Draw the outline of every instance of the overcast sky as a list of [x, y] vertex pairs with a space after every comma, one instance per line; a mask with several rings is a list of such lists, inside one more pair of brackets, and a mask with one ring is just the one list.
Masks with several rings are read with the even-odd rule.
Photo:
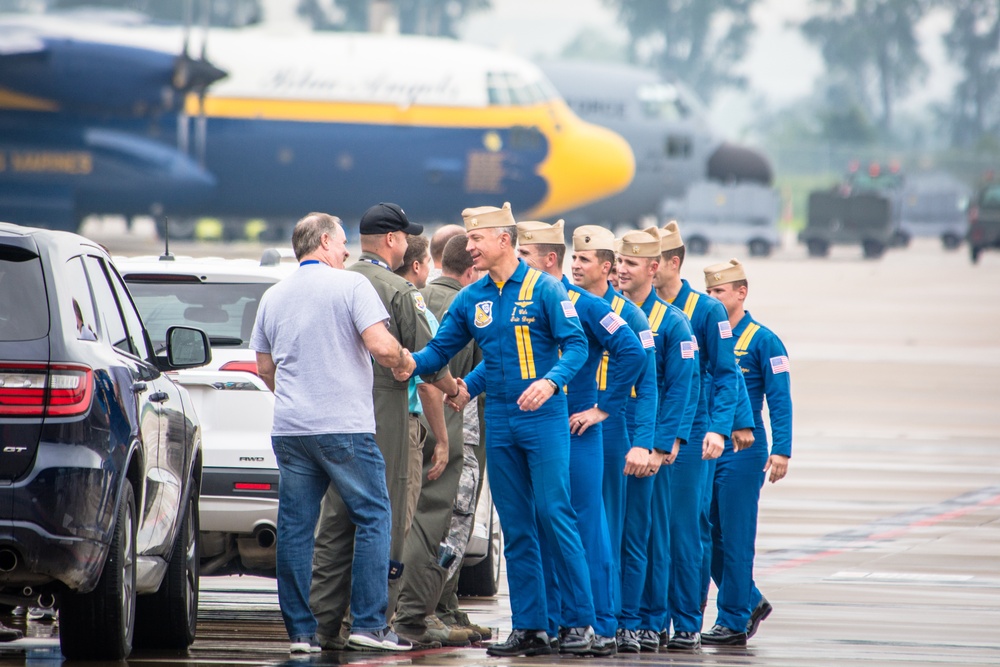
[[[465, 39], [513, 52], [529, 58], [556, 54], [583, 29], [589, 27], [601, 29], [624, 40], [625, 31], [618, 26], [615, 13], [607, 8], [601, 0], [493, 0], [493, 9], [475, 14], [463, 23], [461, 36]], [[810, 4], [807, 0], [761, 0], [753, 14], [758, 27], [749, 52], [740, 70], [748, 77], [752, 91], [765, 95], [772, 107], [780, 106], [809, 93], [823, 70], [822, 60], [817, 50], [809, 46], [795, 27], [788, 27], [789, 21], [798, 22], [808, 15]], [[927, 81], [918, 87], [921, 92], [903, 109], [921, 107], [931, 100], [943, 99], [949, 94], [956, 77], [954, 69], [946, 63], [940, 36], [947, 28], [947, 14], [938, 10], [919, 26], [922, 50], [932, 69]], [[752, 95], [727, 94], [719, 96], [712, 111], [712, 123], [725, 134], [739, 134], [752, 115], [750, 108]]]

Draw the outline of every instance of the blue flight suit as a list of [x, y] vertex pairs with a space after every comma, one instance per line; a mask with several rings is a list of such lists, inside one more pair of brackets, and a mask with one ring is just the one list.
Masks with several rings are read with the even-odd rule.
[[[569, 415], [597, 406], [609, 415], [622, 413], [627, 399], [646, 361], [646, 353], [638, 337], [607, 302], [572, 284], [564, 276], [561, 281], [575, 305], [589, 343], [589, 358], [567, 387]], [[598, 483], [603, 484], [604, 470], [602, 423], [590, 427], [582, 434], [570, 434], [570, 484], [572, 505], [577, 514], [577, 523], [588, 561], [596, 617], [595, 632], [599, 635], [614, 638], [617, 627], [617, 611], [613, 575], [617, 576], [611, 553], [612, 547], [602, 495], [594, 492]], [[555, 633], [567, 611], [561, 603], [560, 584], [548, 558], [543, 558], [548, 592], [549, 630]], [[597, 374], [606, 350], [610, 359], [606, 379], [606, 390], [598, 393]], [[542, 534], [543, 554], [547, 554], [547, 541]]]
[[[649, 546], [653, 525], [651, 506], [655, 477], [641, 477], [629, 476], [626, 481], [626, 519], [624, 527], [622, 547], [622, 599], [619, 627], [629, 630], [647, 629], [641, 623], [640, 607], [648, 570]], [[671, 306], [657, 296], [651, 287], [650, 292], [642, 302], [636, 304], [648, 318], [654, 340], [656, 364], [657, 411], [643, 422], [631, 404], [626, 407], [627, 427], [633, 443], [641, 442], [637, 436], [638, 429], [651, 429], [654, 437], [649, 441], [649, 448], [664, 448], [656, 439], [656, 425], [661, 403], [666, 398], [662, 392], [665, 379], [660, 375], [664, 371], [663, 360], [668, 357], [669, 331], [678, 322], [671, 314]], [[656, 530], [658, 540], [669, 539], [665, 531]], [[684, 317], [677, 310], [676, 317]]]
[[[689, 442], [690, 432], [698, 405], [701, 383], [698, 353], [689, 320], [679, 308], [670, 304], [657, 334], [658, 342], [663, 339], [662, 351], [657, 349], [657, 375], [659, 390], [659, 407], [656, 425], [655, 448], [669, 453], [676, 439], [681, 441], [680, 449], [690, 449], [694, 443]], [[668, 596], [671, 561], [670, 545], [671, 487], [673, 466], [663, 466], [654, 477], [650, 509], [651, 526], [648, 544], [647, 572], [640, 607], [640, 628], [658, 631], [669, 624]]]
[[728, 628], [742, 631], [760, 598], [752, 577], [760, 489], [765, 479], [764, 468], [769, 455], [767, 436], [763, 420], [762, 407], [766, 396], [774, 442], [770, 453], [791, 457], [792, 409], [787, 351], [778, 337], [770, 330], [756, 322], [747, 311], [733, 330], [736, 359], [744, 378], [753, 414], [755, 441], [749, 449], [735, 453], [729, 448], [720, 459], [715, 476], [711, 518], [713, 529], [712, 575], [719, 589], [717, 600], [718, 612], [716, 623]]
[[[671, 564], [669, 590], [669, 606], [675, 632], [702, 632], [702, 587], [703, 553], [710, 550], [711, 535], [707, 505], [702, 519], [702, 504], [710, 502], [709, 474], [714, 475], [714, 466], [702, 459], [702, 442], [708, 430], [728, 436], [732, 431], [739, 396], [740, 378], [733, 353], [734, 343], [726, 309], [721, 302], [705, 294], [693, 290], [687, 280], [682, 280], [682, 288], [672, 302], [689, 318], [698, 350], [701, 384], [696, 412], [688, 440], [690, 446], [682, 446], [670, 472], [670, 500]], [[703, 530], [710, 544], [703, 545]]]
[[[657, 405], [655, 338], [652, 334], [647, 317], [638, 307], [614, 289], [609, 282], [603, 298], [615, 312], [621, 316], [640, 340], [646, 354], [642, 369], [625, 404], [610, 414], [601, 425], [603, 429], [604, 471], [602, 493], [609, 531], [613, 563], [613, 607], [616, 617], [620, 614], [622, 575], [621, 562], [624, 526], [626, 513], [626, 477], [623, 473], [626, 455], [633, 445], [649, 449], [653, 448], [654, 424]], [[598, 392], [601, 397], [608, 391], [612, 363], [607, 354], [603, 354], [597, 375]], [[626, 423], [626, 404], [638, 423], [634, 440], [630, 437]]]
[[442, 367], [473, 338], [483, 351], [485, 370], [483, 386], [469, 386], [470, 394], [487, 393], [485, 409], [488, 476], [504, 534], [513, 629], [546, 630], [548, 624], [538, 531], [539, 523], [552, 544], [551, 553], [567, 606], [573, 614], [563, 620], [571, 627], [593, 626], [595, 621], [593, 601], [585, 555], [570, 502], [568, 413], [565, 393], [557, 392], [536, 411], [521, 411], [516, 402], [527, 386], [544, 377], [564, 387], [587, 361], [587, 341], [574, 306], [560, 282], [519, 260], [517, 270], [500, 286], [488, 275], [463, 289], [454, 300], [436, 335], [426, 347], [413, 355], [418, 375]]

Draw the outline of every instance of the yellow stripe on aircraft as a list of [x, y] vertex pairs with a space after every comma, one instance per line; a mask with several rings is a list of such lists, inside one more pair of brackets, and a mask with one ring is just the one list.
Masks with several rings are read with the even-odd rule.
[[54, 112], [59, 110], [59, 105], [54, 101], [23, 94], [4, 88], [0, 88], [0, 109], [4, 109], [30, 111], [39, 111]]

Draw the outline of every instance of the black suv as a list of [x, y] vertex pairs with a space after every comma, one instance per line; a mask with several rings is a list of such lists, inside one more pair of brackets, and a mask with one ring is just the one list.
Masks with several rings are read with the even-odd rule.
[[58, 606], [61, 649], [67, 658], [122, 659], [134, 645], [184, 649], [194, 641], [198, 594], [198, 505], [201, 471], [200, 426], [189, 397], [163, 371], [200, 366], [211, 360], [207, 336], [197, 328], [175, 327], [168, 331], [163, 349], [155, 351], [131, 298], [105, 250], [79, 235], [0, 223], [0, 605]]
[[1000, 248], [1000, 182], [987, 182], [979, 190], [974, 200], [969, 207], [968, 214], [969, 226], [967, 236], [970, 248], [970, 258], [973, 263], [977, 263], [983, 250], [991, 248]]

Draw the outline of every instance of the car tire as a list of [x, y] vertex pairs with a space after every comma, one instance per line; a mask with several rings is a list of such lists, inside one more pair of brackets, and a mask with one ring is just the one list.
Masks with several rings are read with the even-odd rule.
[[961, 244], [961, 239], [958, 235], [951, 233], [947, 233], [942, 236], [942, 243], [945, 250], [956, 250]]
[[755, 257], [766, 257], [770, 256], [772, 249], [771, 243], [762, 239], [754, 239], [749, 242], [748, 247], [749, 255]]
[[140, 596], [137, 603], [135, 644], [144, 648], [173, 649], [185, 649], [194, 642], [197, 624], [200, 565], [198, 542], [200, 524], [198, 507], [199, 497], [197, 482], [192, 480], [190, 494], [182, 524], [175, 541], [167, 571], [156, 594]]
[[811, 257], [826, 257], [829, 253], [829, 244], [825, 241], [821, 239], [810, 239], [806, 242], [808, 254]]
[[127, 657], [132, 650], [136, 604], [136, 538], [137, 524], [134, 494], [131, 485], [126, 483], [123, 488], [108, 556], [96, 587], [90, 593], [66, 593], [60, 597], [59, 635], [62, 653], [68, 659], [88, 659], [121, 660]]
[[879, 259], [884, 253], [886, 248], [885, 244], [879, 241], [871, 239], [865, 239], [862, 243], [862, 249], [864, 258], [869, 259]]
[[685, 244], [687, 248], [687, 251], [694, 255], [705, 255], [709, 252], [710, 246], [709, 241], [703, 237], [695, 236], [686, 240]]
[[458, 595], [462, 596], [487, 597], [495, 596], [499, 589], [501, 555], [503, 548], [503, 540], [496, 508], [492, 507], [489, 530], [491, 537], [489, 550], [485, 558], [479, 563], [473, 566], [460, 569], [458, 588]]

